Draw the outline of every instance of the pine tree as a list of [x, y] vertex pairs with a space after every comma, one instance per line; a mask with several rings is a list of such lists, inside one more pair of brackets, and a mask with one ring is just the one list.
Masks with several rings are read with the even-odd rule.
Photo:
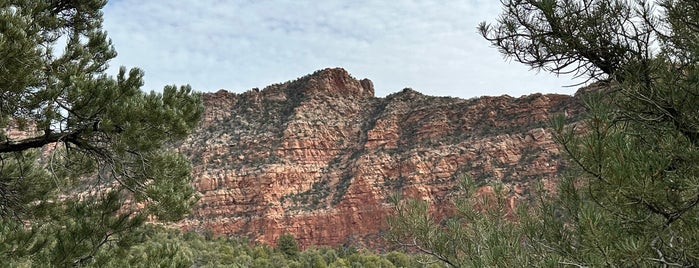
[[184, 157], [166, 148], [186, 137], [195, 126], [203, 111], [200, 98], [189, 86], [166, 86], [161, 93], [142, 93], [143, 72], [136, 68], [128, 70], [122, 66], [115, 77], [106, 74], [109, 60], [115, 57], [116, 53], [102, 26], [101, 8], [107, 3], [103, 0], [18, 0], [0, 2], [0, 258], [6, 263], [61, 266], [88, 263], [105, 245], [125, 247], [135, 240], [131, 235], [148, 217], [164, 220], [177, 220], [187, 212], [195, 200], [195, 192], [191, 185], [190, 164]]
[[[567, 126], [561, 116], [554, 121], [554, 136], [568, 157], [568, 173], [559, 183], [559, 192], [541, 196], [535, 209], [517, 214], [518, 222], [512, 227], [514, 231], [494, 230], [511, 242], [516, 241], [528, 258], [519, 257], [497, 266], [556, 266], [599, 267], [622, 266], [640, 267], [659, 266], [698, 266], [699, 257], [699, 164], [699, 2], [691, 0], [662, 0], [652, 4], [644, 1], [598, 0], [503, 0], [503, 13], [494, 25], [483, 23], [479, 26], [480, 33], [507, 57], [536, 69], [559, 74], [572, 73], [596, 82], [597, 89], [584, 97], [588, 111], [581, 123]], [[476, 266], [493, 264], [488, 258], [506, 241], [487, 242], [479, 247], [485, 252], [476, 255], [456, 247], [459, 243], [424, 243], [445, 231], [477, 228], [475, 233], [490, 233], [499, 222], [482, 226], [467, 224], [427, 229], [429, 239], [415, 240], [429, 252], [455, 252], [452, 263], [466, 263]], [[397, 206], [397, 217], [392, 225], [402, 237], [420, 238], [415, 219], [424, 219], [426, 212], [404, 218], [401, 213], [415, 211], [409, 206]]]
[[292, 234], [288, 233], [284, 233], [279, 237], [276, 242], [277, 246], [277, 249], [283, 253], [288, 257], [292, 258], [296, 258], [300, 250], [296, 239]]
[[[398, 245], [411, 248], [425, 254], [430, 257], [421, 262], [425, 263], [441, 262], [451, 267], [509, 267], [522, 263], [529, 263], [533, 266], [533, 257], [521, 242], [525, 237], [526, 233], [522, 225], [517, 224], [508, 217], [513, 215], [507, 197], [508, 192], [502, 183], [494, 182], [489, 184], [477, 183], [470, 179], [464, 179], [460, 190], [455, 193], [454, 202], [457, 214], [448, 219], [440, 220], [429, 213], [429, 205], [426, 201], [413, 199], [403, 200], [392, 198], [396, 214], [388, 216], [388, 227], [386, 238], [390, 241]], [[476, 195], [477, 187], [492, 187], [493, 195]]]
[[641, 1], [586, 1], [505, 1], [505, 12], [495, 27], [484, 24], [480, 26], [481, 33], [506, 55], [532, 67], [557, 73], [572, 72], [603, 82], [603, 90], [586, 97], [587, 117], [582, 124], [567, 128], [560, 118], [556, 124], [555, 137], [569, 157], [575, 172], [563, 182], [558, 207], [558, 217], [551, 217], [550, 221], [559, 221], [557, 233], [567, 236], [539, 241], [550, 246], [565, 260], [576, 265], [597, 266], [695, 265], [699, 257], [699, 251], [695, 245], [699, 242], [699, 164], [699, 44], [699, 1], [667, 0], [651, 4]]

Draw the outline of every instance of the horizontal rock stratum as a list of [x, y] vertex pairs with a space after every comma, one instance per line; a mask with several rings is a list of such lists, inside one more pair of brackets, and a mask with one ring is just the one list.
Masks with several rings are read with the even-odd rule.
[[273, 244], [277, 237], [286, 232], [293, 233], [301, 245], [331, 245], [348, 244], [373, 247], [382, 245], [380, 234], [391, 207], [387, 200], [394, 193], [430, 201], [438, 213], [449, 213], [449, 197], [464, 176], [470, 176], [478, 182], [501, 179], [511, 190], [511, 200], [526, 197], [536, 181], [543, 180], [548, 186], [558, 178], [561, 164], [558, 147], [551, 138], [548, 121], [553, 115], [564, 114], [572, 122], [582, 109], [577, 98], [566, 95], [549, 95], [535, 94], [518, 98], [507, 96], [466, 99], [427, 96], [408, 88], [383, 98], [375, 97], [372, 83], [369, 79], [357, 80], [341, 68], [321, 70], [296, 80], [238, 94], [222, 91], [204, 94], [205, 116], [195, 133], [178, 148], [193, 161], [196, 187], [201, 194], [201, 199], [189, 218], [178, 224], [185, 230], [211, 230], [220, 235], [245, 236], [256, 242]]

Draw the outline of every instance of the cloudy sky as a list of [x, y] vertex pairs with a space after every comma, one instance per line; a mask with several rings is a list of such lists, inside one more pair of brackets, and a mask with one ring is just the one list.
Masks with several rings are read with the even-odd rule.
[[574, 93], [575, 88], [564, 87], [574, 83], [569, 76], [558, 76], [532, 71], [526, 66], [505, 59], [477, 34], [476, 27], [480, 21], [494, 21], [500, 12], [499, 0], [325, 0], [321, 1], [279, 0], [151, 0], [111, 0], [104, 9], [105, 26], [120, 56], [111, 62], [113, 75], [119, 66], [138, 67], [145, 70], [146, 90], [157, 90], [168, 84], [191, 84], [196, 90], [209, 92], [221, 89], [237, 92], [295, 79], [326, 67], [344, 67], [356, 78], [370, 78], [374, 83], [377, 96], [384, 96], [408, 87], [430, 95], [465, 97], [507, 94], [517, 96], [538, 92]]

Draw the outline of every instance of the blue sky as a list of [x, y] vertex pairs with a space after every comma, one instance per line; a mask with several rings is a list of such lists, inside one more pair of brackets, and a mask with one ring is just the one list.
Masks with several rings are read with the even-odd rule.
[[374, 83], [377, 96], [383, 96], [410, 87], [425, 94], [469, 98], [474, 96], [507, 94], [517, 96], [538, 92], [571, 94], [577, 89], [564, 87], [575, 83], [570, 76], [557, 77], [547, 73], [538, 73], [521, 64], [505, 59], [476, 32], [476, 25], [482, 21], [494, 22], [500, 12], [499, 1], [491, 0], [358, 0], [292, 1], [270, 0], [243, 1], [203, 0], [154, 0], [150, 1], [121, 0], [109, 2], [104, 10], [105, 26], [120, 56], [111, 62], [111, 74], [120, 66], [139, 67], [145, 71], [146, 90], [158, 90], [169, 84], [189, 84], [199, 91], [211, 92], [221, 89], [238, 92], [294, 79], [327, 67], [344, 67], [356, 78], [370, 78]]

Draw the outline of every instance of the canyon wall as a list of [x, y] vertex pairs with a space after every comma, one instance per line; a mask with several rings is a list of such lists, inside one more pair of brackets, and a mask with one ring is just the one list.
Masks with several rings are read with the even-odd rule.
[[211, 230], [220, 235], [244, 236], [261, 243], [273, 244], [277, 237], [286, 232], [292, 233], [303, 246], [348, 244], [373, 247], [381, 245], [381, 232], [391, 208], [388, 198], [394, 194], [427, 200], [438, 210], [450, 207], [449, 197], [457, 188], [461, 179], [468, 175], [478, 183], [499, 180], [507, 184], [512, 201], [527, 197], [534, 184], [539, 181], [550, 187], [559, 176], [561, 156], [548, 127], [549, 118], [562, 113], [572, 123], [581, 110], [578, 99], [572, 96], [535, 94], [518, 98], [507, 96], [466, 99], [427, 96], [408, 88], [383, 98], [375, 97], [371, 80], [357, 80], [340, 68], [322, 70], [296, 80], [238, 94], [222, 91], [204, 94], [205, 117], [193, 135], [177, 148], [194, 163], [195, 186], [202, 195], [197, 207], [179, 226], [186, 230]]

